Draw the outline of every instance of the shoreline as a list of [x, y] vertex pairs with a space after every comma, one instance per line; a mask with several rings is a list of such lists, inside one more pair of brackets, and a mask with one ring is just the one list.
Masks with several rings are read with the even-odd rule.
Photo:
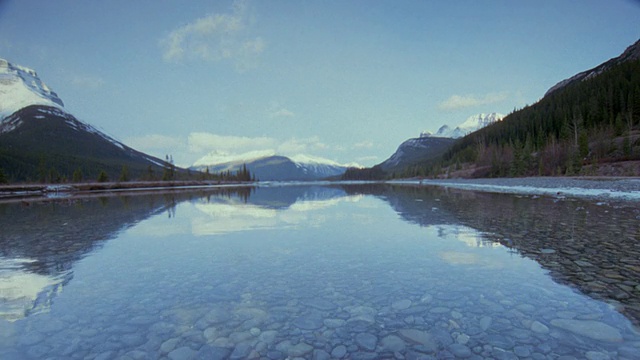
[[137, 193], [139, 194], [153, 192], [176, 191], [203, 189], [211, 188], [211, 189], [227, 187], [253, 187], [258, 183], [248, 182], [195, 181], [135, 181], [133, 182], [78, 183], [60, 184], [18, 184], [0, 185], [0, 203], [27, 201], [42, 201], [64, 199], [70, 199], [78, 197], [87, 197], [99, 195], [103, 196], [108, 195], [115, 195], [123, 193]]
[[409, 179], [388, 181], [392, 184], [428, 186], [440, 186], [465, 190], [526, 195], [536, 195], [560, 197], [572, 197], [611, 200], [640, 201], [640, 178], [636, 177], [623, 178], [613, 177], [528, 177], [526, 178], [493, 178], [471, 179]]
[[[640, 201], [640, 177], [528, 177], [524, 178], [490, 178], [468, 179], [423, 179], [415, 178], [373, 182], [382, 184], [420, 186], [438, 186], [466, 190], [499, 193], [561, 197], [574, 197], [607, 200]], [[319, 183], [330, 185], [373, 183], [369, 181], [289, 181], [244, 182], [199, 181], [134, 181], [123, 182], [52, 184], [18, 184], [0, 185], [0, 202], [35, 201], [72, 198], [78, 196], [85, 196], [127, 193], [138, 193], [230, 187], [252, 187], [318, 184]]]

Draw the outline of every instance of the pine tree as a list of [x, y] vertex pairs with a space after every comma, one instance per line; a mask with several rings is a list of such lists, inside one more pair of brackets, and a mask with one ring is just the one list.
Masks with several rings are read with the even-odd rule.
[[98, 176], [97, 181], [100, 182], [107, 182], [109, 179], [107, 173], [103, 170], [101, 170]]
[[128, 167], [126, 165], [122, 165], [124, 166], [122, 167], [119, 179], [120, 182], [126, 182], [130, 180], [129, 177]]
[[8, 183], [8, 179], [7, 179], [5, 174], [2, 168], [0, 168], [0, 184], [4, 184]]
[[81, 182], [83, 179], [82, 169], [78, 168], [73, 172], [72, 179], [72, 181], [75, 183]]

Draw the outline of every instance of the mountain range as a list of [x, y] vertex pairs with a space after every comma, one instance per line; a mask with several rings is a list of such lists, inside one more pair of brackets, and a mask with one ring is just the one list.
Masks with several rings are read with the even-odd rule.
[[101, 172], [114, 181], [125, 171], [127, 176], [140, 177], [148, 173], [162, 174], [163, 169], [168, 168], [171, 164], [133, 149], [67, 112], [62, 101], [57, 94], [47, 87], [34, 70], [12, 64], [0, 58], [0, 166], [11, 181], [39, 181], [56, 182], [74, 177], [78, 180], [96, 179]]
[[252, 152], [229, 159], [222, 157], [216, 153], [210, 154], [198, 160], [190, 169], [193, 170], [213, 173], [236, 172], [246, 167], [257, 180], [264, 181], [292, 181], [317, 180], [338, 177], [342, 175], [349, 167], [358, 165], [344, 165], [327, 159], [303, 155], [299, 155], [288, 157], [269, 152]]
[[501, 114], [495, 113], [484, 114], [484, 113], [471, 116], [462, 123], [453, 128], [448, 125], [442, 125], [436, 133], [432, 133], [428, 131], [421, 132], [419, 138], [412, 138], [405, 141], [399, 146], [395, 153], [378, 165], [384, 171], [388, 173], [399, 172], [407, 168], [436, 158], [442, 155], [454, 144], [455, 140], [478, 130], [495, 122], [502, 120], [505, 116]]
[[34, 70], [0, 59], [0, 168], [11, 181], [38, 181], [55, 182], [75, 178], [78, 173], [82, 179], [95, 180], [103, 171], [111, 181], [120, 178], [125, 167], [129, 177], [148, 180], [159, 179], [169, 168], [184, 176], [191, 170], [208, 170], [211, 174], [230, 172], [234, 173], [246, 167], [258, 180], [315, 180], [341, 176], [349, 166], [360, 166], [356, 164], [343, 165], [330, 160], [306, 155], [287, 157], [273, 153], [249, 154], [231, 159], [210, 154], [195, 162], [189, 170], [177, 168], [168, 162], [143, 153], [132, 148], [73, 116], [65, 109], [63, 101], [40, 79]]
[[[640, 161], [640, 82], [637, 75], [640, 71], [640, 41], [627, 48], [621, 55], [562, 81], [551, 87], [540, 101], [506, 116], [496, 113], [474, 115], [455, 127], [444, 125], [435, 133], [424, 131], [419, 137], [405, 140], [389, 158], [370, 169], [365, 169], [366, 179], [390, 175], [405, 176], [422, 175], [444, 168], [474, 166], [473, 173], [479, 176], [558, 175], [573, 174], [603, 162]], [[289, 157], [273, 153], [252, 154], [232, 159], [211, 154], [199, 160], [189, 169], [176, 168], [171, 163], [135, 150], [69, 113], [60, 97], [42, 81], [34, 70], [0, 59], [0, 181], [21, 182], [79, 180], [92, 180], [103, 174], [113, 180], [124, 175], [131, 178], [156, 180], [168, 170], [187, 176], [191, 170], [215, 173], [231, 173], [247, 168], [258, 180], [313, 180], [339, 177], [347, 172], [350, 176], [359, 171], [356, 164], [339, 164], [330, 160], [301, 155]], [[620, 174], [640, 173], [639, 165]]]
[[471, 116], [465, 121], [452, 129], [449, 125], [442, 125], [435, 134], [428, 131], [425, 131], [420, 134], [420, 137], [437, 137], [452, 138], [456, 139], [478, 130], [495, 122], [500, 121], [504, 118], [504, 114], [494, 113], [487, 114], [483, 113]]

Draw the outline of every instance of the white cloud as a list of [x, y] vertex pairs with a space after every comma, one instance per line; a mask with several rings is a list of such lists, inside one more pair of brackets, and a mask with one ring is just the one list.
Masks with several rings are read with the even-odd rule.
[[272, 148], [276, 146], [276, 142], [273, 138], [265, 137], [228, 136], [202, 132], [193, 132], [188, 137], [188, 144], [190, 152], [198, 153], [214, 151], [237, 152], [242, 152], [254, 150], [261, 150], [267, 148]]
[[152, 134], [124, 139], [124, 143], [140, 151], [162, 158], [167, 154], [172, 155], [177, 165], [187, 167], [193, 165], [198, 165], [229, 162], [240, 159], [257, 158], [266, 156], [279, 155], [291, 157], [302, 154], [309, 156], [319, 155], [338, 150], [339, 146], [329, 145], [325, 143], [318, 137], [279, 139], [266, 136], [251, 137], [247, 136], [236, 136], [222, 135], [206, 132], [192, 132], [186, 137]]
[[453, 95], [449, 98], [439, 104], [439, 108], [443, 110], [455, 110], [468, 107], [491, 104], [499, 102], [504, 100], [508, 97], [506, 93], [488, 93], [484, 97], [480, 97], [473, 95]]
[[281, 108], [271, 112], [269, 115], [270, 118], [290, 118], [295, 116], [295, 114], [291, 111], [285, 108]]
[[179, 62], [185, 60], [199, 60], [215, 62], [225, 60], [232, 62], [238, 71], [244, 71], [256, 66], [258, 56], [266, 49], [266, 42], [261, 37], [253, 35], [248, 27], [249, 21], [248, 7], [246, 1], [235, 0], [230, 13], [218, 14], [211, 14], [195, 20], [172, 31], [161, 40], [164, 60], [171, 62]]
[[356, 149], [368, 149], [373, 148], [374, 145], [373, 142], [369, 141], [363, 141], [353, 145], [353, 148]]
[[296, 138], [292, 138], [280, 144], [277, 148], [278, 153], [285, 155], [296, 155], [296, 154], [312, 152], [318, 150], [324, 150], [329, 147], [318, 139], [317, 135], [316, 137], [304, 138], [300, 139]]

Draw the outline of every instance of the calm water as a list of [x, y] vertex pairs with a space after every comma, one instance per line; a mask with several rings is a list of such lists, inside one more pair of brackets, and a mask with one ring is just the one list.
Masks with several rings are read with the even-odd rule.
[[56, 203], [0, 204], [0, 359], [231, 359], [339, 358], [362, 359], [389, 358], [424, 359], [445, 358], [504, 359], [640, 359], [640, 336], [631, 323], [637, 323], [640, 265], [635, 254], [640, 244], [636, 205], [478, 193], [431, 188], [372, 186], [327, 187], [297, 186], [98, 198]]

